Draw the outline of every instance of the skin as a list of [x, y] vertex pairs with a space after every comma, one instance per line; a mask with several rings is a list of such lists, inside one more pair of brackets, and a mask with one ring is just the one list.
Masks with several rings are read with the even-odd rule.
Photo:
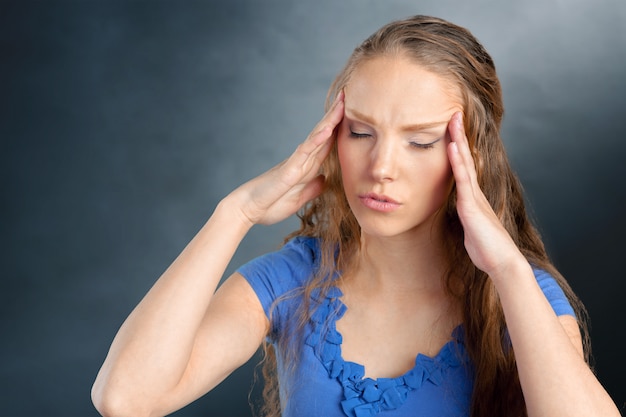
[[[409, 60], [389, 59], [377, 59], [361, 65], [355, 72], [346, 88], [346, 111], [338, 136], [338, 152], [344, 188], [349, 204], [361, 227], [362, 233], [367, 239], [385, 237], [416, 240], [423, 234], [429, 234], [437, 212], [446, 200], [452, 177], [452, 173], [446, 151], [449, 140], [446, 127], [452, 115], [463, 108], [461, 102], [439, 77], [423, 70], [418, 70]], [[380, 212], [367, 207], [361, 199], [370, 192], [387, 196], [398, 201], [398, 207], [391, 212]]]
[[[619, 416], [616, 407], [582, 359], [580, 337], [575, 320], [570, 317], [557, 318], [539, 288], [529, 266], [499, 222], [477, 184], [475, 168], [462, 125], [461, 108], [444, 80], [425, 71], [402, 56], [375, 60], [360, 67], [343, 92], [308, 137], [287, 160], [233, 191], [218, 204], [212, 216], [124, 322], [113, 342], [91, 391], [95, 407], [105, 416], [160, 416], [173, 412], [209, 391], [253, 355], [268, 331], [268, 322], [258, 299], [247, 282], [235, 273], [215, 292], [230, 259], [247, 232], [254, 224], [271, 224], [287, 218], [322, 191], [323, 180], [317, 173], [332, 146], [334, 128], [338, 128], [338, 146], [348, 198], [364, 231], [362, 254], [342, 283], [348, 312], [337, 324], [344, 337], [343, 354], [353, 359], [359, 339], [378, 341], [377, 347], [357, 358], [372, 376], [403, 373], [408, 358], [421, 351], [433, 355], [448, 338], [459, 317], [444, 296], [438, 278], [441, 274], [437, 213], [453, 177], [457, 188], [457, 209], [465, 231], [465, 244], [472, 261], [491, 277], [500, 296], [516, 356], [529, 416]], [[398, 127], [429, 121], [443, 122], [433, 136], [446, 135], [431, 149], [411, 149], [407, 145], [413, 136]], [[372, 191], [391, 195], [401, 203], [399, 209], [387, 215], [360, 207], [359, 193]], [[392, 341], [405, 331], [408, 350], [399, 343], [382, 352], [380, 341]], [[372, 138], [348, 138], [348, 128], [371, 128]], [[360, 316], [386, 334], [369, 334], [355, 324]], [[393, 319], [394, 326], [382, 326], [369, 311], [374, 311]], [[369, 117], [364, 126], [355, 124], [356, 112]], [[403, 93], [408, 88], [417, 93], [410, 101]], [[423, 106], [419, 97], [432, 99], [433, 106]], [[418, 342], [420, 336], [427, 336], [428, 343]]]
[[[464, 109], [456, 91], [439, 77], [418, 67], [407, 59], [386, 58], [364, 62], [354, 73], [345, 89], [345, 116], [338, 131], [338, 153], [344, 188], [350, 206], [362, 229], [361, 253], [352, 271], [344, 275], [341, 285], [347, 311], [336, 327], [343, 335], [342, 352], [344, 359], [364, 364], [367, 377], [398, 377], [413, 368], [417, 352], [433, 357], [450, 338], [452, 330], [460, 321], [444, 291], [440, 279], [445, 268], [441, 254], [441, 218], [438, 214], [448, 195], [453, 177], [447, 153], [449, 141], [448, 123], [453, 114]], [[368, 200], [370, 193], [397, 201], [389, 211]]]

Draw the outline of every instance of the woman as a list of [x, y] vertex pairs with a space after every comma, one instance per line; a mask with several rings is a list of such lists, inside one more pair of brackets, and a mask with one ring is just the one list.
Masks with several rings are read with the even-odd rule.
[[[117, 335], [93, 387], [94, 404], [103, 415], [166, 415], [211, 390], [265, 343], [266, 414], [289, 416], [523, 416], [618, 416], [619, 412], [586, 363], [585, 331], [582, 305], [548, 259], [539, 236], [526, 217], [521, 189], [508, 163], [498, 132], [503, 112], [500, 87], [491, 58], [468, 31], [442, 20], [420, 16], [386, 25], [357, 48], [330, 88], [327, 114], [288, 160], [238, 188], [219, 203], [210, 219], [129, 316]], [[301, 210], [302, 225], [280, 250], [244, 265], [214, 292], [239, 242], [254, 224], [273, 224]]]

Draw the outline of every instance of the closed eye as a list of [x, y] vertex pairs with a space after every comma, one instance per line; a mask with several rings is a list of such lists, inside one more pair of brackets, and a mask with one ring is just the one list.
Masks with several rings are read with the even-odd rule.
[[371, 135], [367, 133], [360, 133], [350, 130], [350, 137], [355, 138], [366, 138], [371, 137]]
[[440, 138], [439, 138], [434, 141], [429, 143], [410, 142], [410, 146], [415, 148], [422, 149], [430, 149], [434, 148], [434, 145], [442, 139]]

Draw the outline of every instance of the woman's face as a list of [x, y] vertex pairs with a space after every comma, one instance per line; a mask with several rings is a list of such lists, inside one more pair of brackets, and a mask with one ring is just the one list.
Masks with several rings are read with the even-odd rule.
[[344, 187], [348, 202], [365, 235], [386, 237], [425, 232], [430, 234], [436, 212], [443, 206], [450, 189], [452, 174], [446, 151], [449, 142], [448, 123], [454, 113], [464, 109], [457, 90], [439, 76], [424, 69], [405, 57], [379, 57], [360, 64], [353, 73], [345, 89], [345, 115], [338, 132], [338, 153]]

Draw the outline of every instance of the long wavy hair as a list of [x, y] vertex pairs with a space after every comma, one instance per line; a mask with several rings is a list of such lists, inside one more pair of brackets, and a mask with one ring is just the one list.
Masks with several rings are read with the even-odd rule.
[[[566, 281], [549, 260], [539, 234], [526, 213], [522, 188], [508, 161], [499, 132], [503, 113], [501, 88], [492, 58], [468, 30], [440, 19], [423, 15], [388, 23], [357, 47], [328, 90], [326, 109], [349, 81], [355, 69], [364, 62], [382, 56], [407, 56], [421, 67], [453, 83], [463, 95], [465, 130], [475, 162], [480, 186], [496, 214], [518, 247], [530, 263], [549, 272], [562, 288], [577, 314], [587, 362], [590, 357], [586, 310]], [[471, 417], [526, 416], [526, 410], [517, 370], [515, 356], [507, 336], [506, 323], [498, 295], [489, 277], [472, 263], [464, 246], [463, 231], [456, 209], [456, 190], [453, 186], [441, 213], [444, 217], [445, 253], [448, 269], [443, 277], [446, 290], [461, 308], [466, 348], [473, 363], [475, 379], [470, 412]], [[279, 336], [277, 349], [266, 343], [263, 371], [265, 381], [262, 413], [267, 416], [281, 416], [280, 403], [276, 366], [276, 351], [281, 352], [283, 363], [297, 364], [303, 330], [311, 317], [310, 294], [315, 289], [324, 294], [333, 283], [328, 277], [349, 267], [351, 261], [359, 250], [360, 228], [348, 205], [342, 185], [340, 168], [335, 147], [321, 168], [326, 180], [325, 192], [305, 206], [299, 215], [301, 227], [286, 239], [299, 235], [318, 237], [321, 241], [321, 266], [300, 293], [303, 301], [294, 319], [296, 332]], [[290, 395], [283, 386], [283, 400]]]

